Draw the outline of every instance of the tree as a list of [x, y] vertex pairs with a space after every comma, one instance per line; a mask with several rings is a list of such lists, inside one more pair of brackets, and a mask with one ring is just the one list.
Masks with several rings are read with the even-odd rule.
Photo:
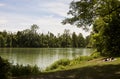
[[[39, 47], [40, 46], [39, 43], [40, 43], [39, 40], [39, 36], [37, 32], [36, 32], [39, 27], [37, 25], [33, 24], [31, 27], [31, 29], [26, 29], [21, 32], [18, 33], [20, 38], [20, 40], [18, 40], [24, 44], [23, 47]], [[22, 39], [21, 40], [21, 38], [22, 38]]]
[[107, 54], [111, 56], [113, 55], [114, 56], [120, 56], [120, 48], [119, 50], [120, 46], [120, 14], [119, 16], [120, 10], [119, 8], [119, 14], [118, 12], [117, 12], [111, 16], [111, 20], [112, 19], [107, 28], [103, 29], [106, 31], [103, 32], [104, 38], [103, 38], [105, 42], [104, 43], [104, 49], [103, 54], [105, 52], [109, 52]]
[[89, 36], [86, 36], [85, 41], [85, 45], [87, 48], [91, 48], [92, 46], [90, 43], [90, 41], [91, 35], [87, 35]]
[[70, 7], [70, 9], [68, 13], [70, 15], [72, 15], [72, 17], [64, 19], [62, 23], [64, 24], [68, 23], [77, 25], [79, 27], [83, 27], [81, 28], [87, 29], [89, 25], [93, 24], [93, 33], [91, 37], [95, 47], [97, 48], [97, 51], [101, 52], [101, 55], [118, 56], [120, 56], [120, 49], [119, 51], [120, 46], [119, 44], [120, 42], [118, 36], [119, 38], [120, 32], [119, 34], [120, 28], [120, 24], [119, 26], [120, 20], [119, 22], [120, 16], [120, 1], [118, 0], [82, 0], [78, 1], [72, 1]]
[[99, 17], [103, 17], [109, 15], [114, 12], [118, 10], [119, 8], [120, 10], [120, 1], [118, 0], [82, 0], [78, 1], [72, 1], [70, 5], [70, 11], [69, 9], [68, 15], [70, 15], [73, 17], [67, 18], [65, 20], [64, 19], [62, 23], [64, 24], [68, 23], [77, 25], [78, 27], [82, 27], [87, 29], [87, 25], [89, 25], [93, 24], [95, 20]]
[[11, 75], [10, 70], [10, 66], [11, 66], [9, 62], [8, 61], [3, 59], [0, 57], [0, 79], [10, 79]]
[[120, 45], [119, 46], [120, 40], [119, 42], [120, 38], [119, 40], [120, 34], [120, 20], [119, 22], [120, 17], [119, 15], [120, 11], [115, 11], [117, 12], [113, 12], [110, 16], [109, 18], [108, 16], [97, 19], [94, 24], [93, 27], [94, 34], [92, 36], [94, 41], [93, 45], [94, 43], [94, 45], [101, 54], [102, 55], [116, 56], [120, 56], [120, 49], [119, 51]]
[[75, 32], [73, 32], [72, 37], [72, 47], [78, 47], [78, 43], [77, 36]]
[[5, 47], [5, 39], [1, 34], [0, 37], [0, 47]]
[[38, 28], [40, 27], [35, 24], [34, 23], [31, 27], [31, 32], [35, 34], [37, 30], [38, 29], [40, 29]]
[[85, 40], [82, 34], [80, 33], [78, 36], [78, 47], [85, 47]]
[[65, 29], [63, 35], [61, 36], [62, 40], [61, 45], [63, 47], [70, 47], [71, 43], [70, 30], [69, 29]]
[[48, 35], [48, 46], [51, 47], [55, 47], [55, 38], [54, 34], [49, 32]]
[[6, 42], [7, 46], [6, 44], [7, 47], [12, 47], [12, 39], [11, 34], [9, 34], [8, 33]]
[[17, 43], [18, 47], [23, 47], [23, 43], [24, 45], [23, 40], [23, 33], [20, 31], [18, 31], [16, 36], [17, 40]]

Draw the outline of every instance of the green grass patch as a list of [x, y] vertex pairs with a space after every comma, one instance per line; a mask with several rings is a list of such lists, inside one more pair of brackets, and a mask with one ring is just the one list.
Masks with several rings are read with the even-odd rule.
[[58, 69], [56, 70], [64, 69], [66, 69], [64, 68], [70, 64], [70, 60], [68, 59], [62, 59], [60, 60], [59, 60], [55, 62], [50, 66], [46, 68], [46, 71], [54, 70]]
[[96, 58], [100, 57], [100, 53], [99, 55], [98, 52], [96, 52], [90, 56], [81, 56], [71, 60], [67, 59], [61, 59], [53, 63], [53, 64], [46, 68], [46, 71], [54, 71], [67, 69], [67, 67], [79, 64], [83, 64], [81, 63], [92, 60]]
[[54, 77], [49, 79], [119, 79], [120, 77], [120, 67], [119, 69], [120, 65], [120, 57], [114, 59], [116, 60], [112, 61], [103, 61], [104, 57], [100, 57], [92, 59], [88, 61], [89, 58], [83, 57], [77, 60], [82, 60], [81, 63], [80, 63], [73, 65], [69, 65], [65, 67], [67, 68], [63, 69], [49, 72], [45, 72], [44, 75], [45, 76], [49, 77], [49, 75]]
[[[102, 57], [94, 58], [94, 56], [92, 57], [93, 56], [88, 57], [84, 56], [86, 57], [79, 57], [75, 59], [71, 60], [62, 59], [58, 61], [57, 61], [50, 66], [54, 66], [52, 67], [54, 68], [50, 67], [54, 70], [48, 70], [50, 71], [43, 72], [39, 75], [34, 75], [23, 77], [19, 77], [15, 79], [31, 79], [31, 78], [35, 79], [39, 78], [37, 79], [119, 79], [120, 77], [120, 57], [114, 59], [116, 60], [112, 61], [103, 61], [104, 57]], [[79, 62], [74, 65], [75, 64], [71, 65], [69, 64], [74, 61], [81, 61]], [[61, 68], [59, 69], [60, 66], [62, 66], [65, 68]]]

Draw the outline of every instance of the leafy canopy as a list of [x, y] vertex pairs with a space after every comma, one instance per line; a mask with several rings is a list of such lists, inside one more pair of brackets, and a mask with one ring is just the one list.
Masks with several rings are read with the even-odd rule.
[[71, 15], [71, 17], [64, 19], [62, 23], [64, 24], [68, 24], [67, 23], [74, 25], [73, 24], [79, 27], [81, 27], [85, 29], [87, 29], [87, 25], [88, 26], [94, 23], [95, 20], [99, 17], [104, 17], [111, 14], [112, 13], [120, 8], [120, 1], [118, 0], [82, 0], [78, 1], [72, 1], [70, 5], [70, 9], [68, 13], [68, 15]]

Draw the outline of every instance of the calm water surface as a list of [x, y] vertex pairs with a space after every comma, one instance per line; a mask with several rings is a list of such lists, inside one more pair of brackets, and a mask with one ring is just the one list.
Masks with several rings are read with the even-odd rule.
[[79, 56], [86, 56], [91, 54], [92, 53], [92, 49], [80, 48], [0, 48], [0, 56], [4, 58], [10, 60], [8, 61], [14, 64], [14, 65], [19, 64], [27, 65], [28, 64], [33, 66], [36, 65], [41, 68], [44, 69], [51, 64], [56, 61], [60, 59], [69, 58], [67, 59], [72, 59]]

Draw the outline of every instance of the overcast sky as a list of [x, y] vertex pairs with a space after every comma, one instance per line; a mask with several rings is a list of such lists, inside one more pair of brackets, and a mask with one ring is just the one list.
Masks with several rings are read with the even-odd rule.
[[64, 25], [61, 24], [61, 23], [64, 18], [67, 17], [67, 13], [69, 9], [69, 5], [72, 0], [0, 0], [0, 31], [4, 31], [3, 30], [15, 32], [19, 30], [21, 30], [29, 28], [32, 24], [36, 24], [40, 27], [39, 32], [47, 33], [49, 31], [57, 35], [57, 33], [63, 33], [64, 31], [64, 29], [70, 29], [70, 33], [75, 32], [78, 34], [79, 33], [83, 33], [84, 36], [86, 36], [90, 33], [87, 33], [81, 29], [74, 26], [68, 25], [70, 24]]

